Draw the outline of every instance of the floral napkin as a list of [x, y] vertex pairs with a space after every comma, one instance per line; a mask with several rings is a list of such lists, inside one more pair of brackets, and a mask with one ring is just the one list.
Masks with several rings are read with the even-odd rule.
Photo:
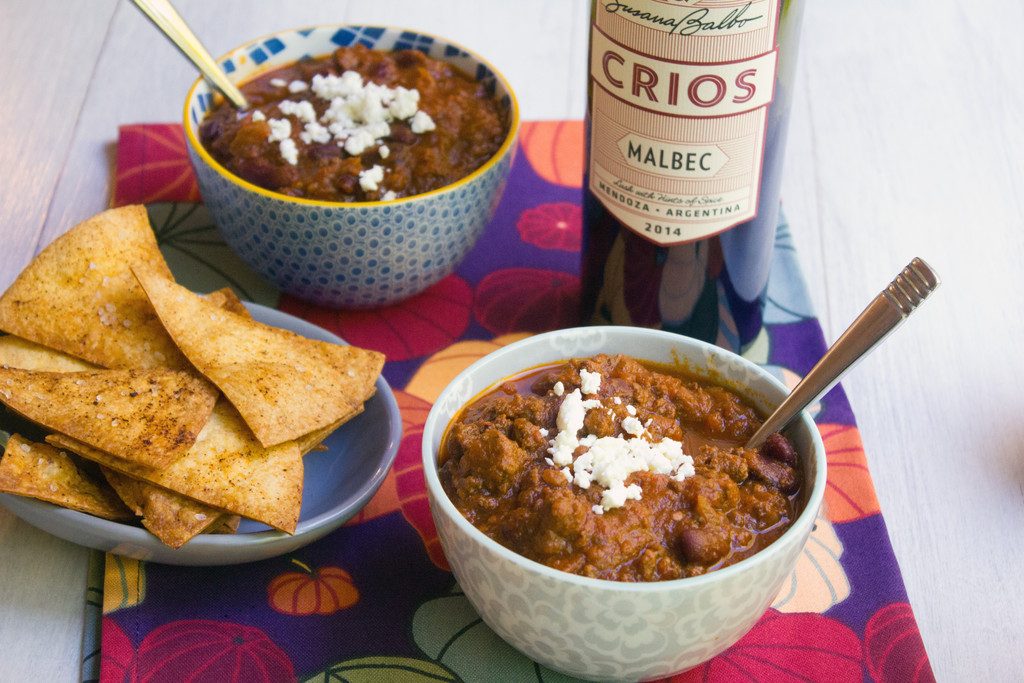
[[[242, 298], [273, 306], [327, 328], [355, 344], [385, 352], [389, 360], [384, 371], [400, 404], [405, 434], [394, 466], [376, 497], [347, 525], [316, 543], [285, 556], [237, 567], [191, 568], [143, 563], [110, 554], [95, 566], [87, 600], [95, 624], [87, 628], [83, 676], [108, 681], [371, 681], [565, 681], [566, 677], [535, 664], [500, 640], [478, 617], [450, 573], [428, 509], [420, 460], [420, 439], [427, 411], [446, 383], [474, 360], [528, 333], [576, 325], [581, 222], [582, 124], [578, 120], [525, 123], [508, 187], [492, 224], [457, 272], [412, 300], [379, 310], [337, 313], [284, 296], [244, 266], [222, 242], [200, 200], [179, 126], [168, 124], [128, 125], [119, 132], [114, 204], [147, 203], [158, 240], [178, 280], [195, 290], [208, 291], [230, 284]], [[748, 635], [716, 659], [675, 678], [680, 681], [926, 681], [934, 678], [885, 529], [852, 411], [839, 387], [812, 408], [828, 452], [829, 472], [825, 505], [799, 563], [770, 609]], [[744, 354], [792, 387], [825, 349], [820, 326], [812, 313], [787, 224], [778, 228], [764, 331]], [[718, 343], [729, 345], [725, 323]]]

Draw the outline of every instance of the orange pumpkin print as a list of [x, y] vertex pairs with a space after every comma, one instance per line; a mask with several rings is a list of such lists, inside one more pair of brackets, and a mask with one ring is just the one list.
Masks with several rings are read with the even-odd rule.
[[825, 504], [828, 518], [836, 523], [853, 521], [880, 513], [880, 508], [871, 480], [859, 432], [855, 426], [835, 424], [820, 424], [819, 428], [825, 448], [828, 466], [827, 484], [825, 494]]
[[359, 593], [348, 573], [337, 567], [324, 567], [315, 571], [295, 558], [290, 561], [301, 570], [283, 573], [274, 579], [268, 586], [268, 601], [271, 608], [280, 613], [291, 616], [329, 615], [356, 604], [359, 600]]
[[582, 121], [536, 121], [522, 124], [520, 135], [522, 148], [534, 171], [548, 182], [564, 186], [577, 188], [582, 186], [584, 157], [584, 130]]

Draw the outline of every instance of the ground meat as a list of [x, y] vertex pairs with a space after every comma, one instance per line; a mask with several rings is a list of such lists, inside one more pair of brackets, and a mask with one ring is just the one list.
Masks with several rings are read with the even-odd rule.
[[[801, 480], [798, 455], [786, 438], [777, 434], [759, 451], [742, 446], [762, 421], [755, 410], [729, 389], [695, 379], [676, 368], [648, 365], [624, 356], [600, 356], [544, 368], [510, 380], [464, 409], [449, 428], [442, 445], [440, 475], [445, 491], [469, 521], [500, 543], [525, 556], [558, 569], [592, 577], [626, 581], [654, 581], [698, 575], [737, 562], [777, 539], [795, 517]], [[585, 396], [603, 403], [586, 414], [582, 435], [623, 436], [622, 420], [633, 415], [646, 426], [645, 438], [655, 443], [667, 437], [683, 442], [685, 452], [693, 456], [695, 474], [680, 481], [664, 474], [642, 471], [631, 474], [625, 483], [641, 486], [642, 498], [598, 514], [602, 487], [593, 483], [587, 490], [569, 482], [563, 472], [550, 461], [549, 443], [557, 433], [556, 416], [563, 397], [554, 395], [553, 386], [561, 381], [566, 394], [581, 386], [580, 369], [601, 373], [602, 381], [597, 394]], [[588, 450], [580, 445], [574, 458]]]
[[[258, 186], [290, 196], [340, 202], [380, 201], [388, 190], [401, 197], [424, 193], [450, 184], [479, 168], [499, 150], [509, 129], [508, 112], [481, 84], [448, 64], [413, 50], [383, 53], [358, 45], [339, 48], [334, 54], [316, 59], [306, 59], [266, 73], [240, 86], [253, 110], [241, 114], [225, 101], [214, 107], [200, 126], [199, 139], [214, 158], [229, 171]], [[301, 140], [304, 123], [295, 114], [282, 114], [278, 105], [285, 100], [311, 103], [319, 121], [331, 104], [311, 91], [289, 92], [288, 84], [296, 80], [309, 83], [315, 75], [339, 75], [346, 71], [357, 71], [367, 82], [419, 91], [419, 108], [434, 120], [435, 130], [415, 134], [406, 121], [391, 121], [390, 134], [381, 140], [388, 148], [386, 159], [376, 143], [357, 156], [349, 155], [332, 139], [327, 142]], [[278, 142], [269, 142], [270, 124], [251, 118], [255, 110], [267, 118], [290, 119], [298, 157], [296, 165], [283, 158]], [[379, 165], [386, 171], [378, 189], [363, 189], [359, 183], [359, 172]]]

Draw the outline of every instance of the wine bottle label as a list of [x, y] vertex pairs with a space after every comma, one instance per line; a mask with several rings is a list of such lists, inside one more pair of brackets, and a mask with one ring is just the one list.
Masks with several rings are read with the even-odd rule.
[[658, 245], [674, 245], [710, 237], [756, 216], [769, 106], [773, 97], [776, 67], [779, 0], [634, 0], [616, 3], [598, 0], [593, 16], [590, 71], [592, 84], [589, 189], [624, 226]]

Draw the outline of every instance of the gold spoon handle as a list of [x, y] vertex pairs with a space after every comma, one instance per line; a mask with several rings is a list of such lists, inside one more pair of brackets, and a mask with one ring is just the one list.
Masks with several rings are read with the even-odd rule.
[[131, 0], [150, 20], [198, 69], [237, 109], [244, 110], [250, 105], [240, 91], [228, 78], [168, 0]]
[[806, 407], [825, 394], [858, 362], [895, 330], [941, 283], [937, 275], [921, 258], [915, 258], [864, 310], [785, 399], [745, 445], [750, 448], [759, 447], [769, 435], [782, 429]]

